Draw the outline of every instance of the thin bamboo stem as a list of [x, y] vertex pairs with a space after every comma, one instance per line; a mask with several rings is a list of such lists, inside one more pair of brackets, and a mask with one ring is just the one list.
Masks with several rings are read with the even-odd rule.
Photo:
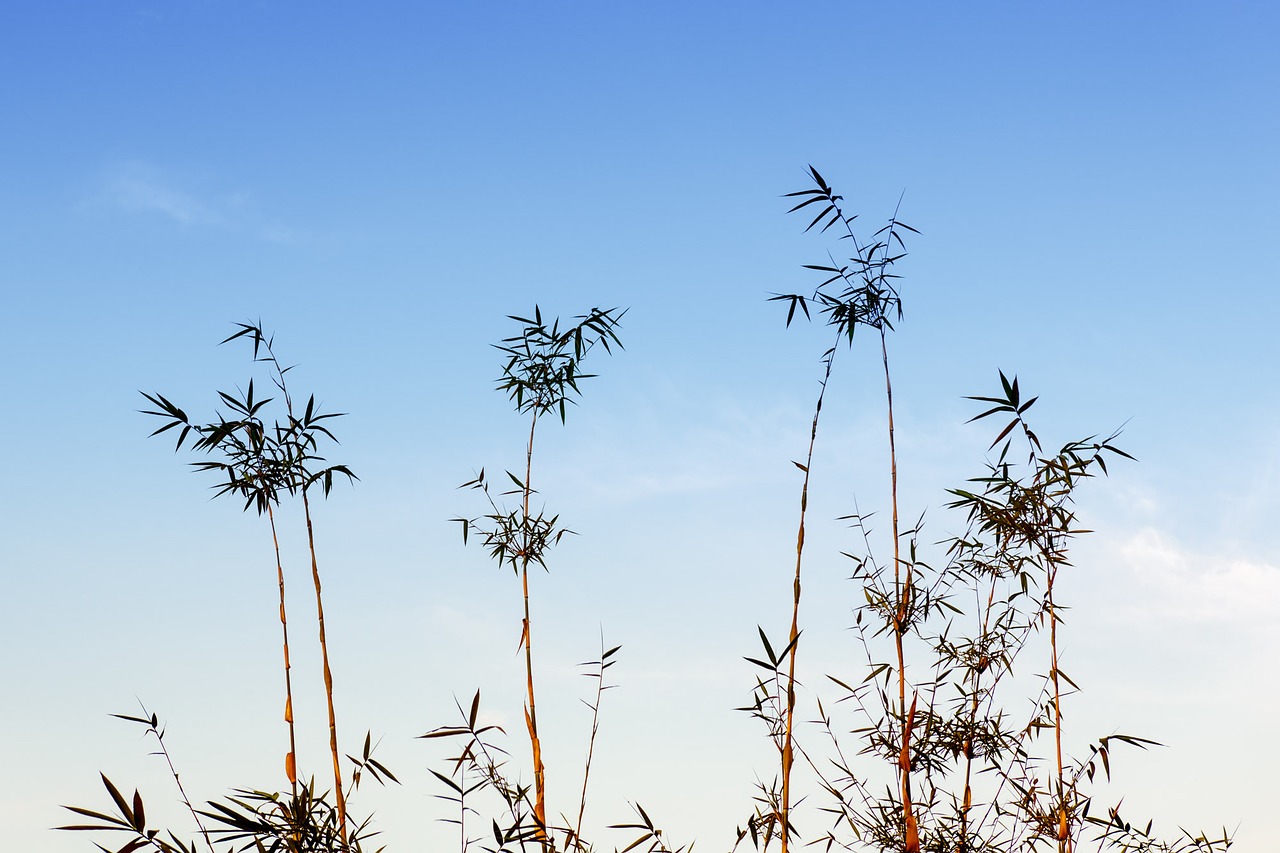
[[286, 760], [286, 775], [290, 782], [292, 795], [295, 801], [298, 793], [297, 784], [297, 760], [296, 737], [292, 698], [290, 652], [285, 600], [285, 581], [281, 559], [281, 554], [273, 511], [269, 501], [267, 509], [275, 553], [279, 594], [279, 615], [282, 627], [283, 647], [283, 663], [286, 692], [286, 700], [284, 718], [288, 726], [289, 740], [289, 750]]
[[545, 851], [552, 848], [546, 831], [545, 776], [540, 739], [538, 735], [533, 662], [531, 647], [531, 623], [528, 572], [533, 544], [529, 527], [530, 511], [532, 458], [538, 413], [535, 407], [531, 420], [526, 452], [526, 469], [522, 493], [522, 516], [525, 529], [521, 557], [521, 575], [523, 599], [523, 642], [525, 658], [527, 697], [526, 722], [530, 739], [535, 782], [535, 805], [534, 812], [539, 839]]
[[333, 696], [333, 683], [327, 646], [321, 581], [318, 569], [312, 519], [307, 493], [304, 487], [302, 495], [311, 561], [312, 574], [316, 598], [319, 639], [322, 656], [323, 675], [326, 692], [330, 748], [332, 759], [337, 815], [343, 851], [350, 849], [347, 829], [345, 793], [343, 789]]
[[[201, 818], [199, 813], [194, 807], [186, 791], [167, 748], [157, 717], [150, 715], [148, 731], [156, 737], [160, 748], [160, 754], [165, 759], [183, 804], [191, 815], [210, 852], [215, 853], [215, 849], [209, 832]], [[142, 712], [147, 713], [144, 706]]]
[[606, 656], [602, 632], [601, 639], [601, 657], [598, 662], [596, 696], [592, 708], [592, 725], [584, 767], [583, 779], [578, 813], [572, 836], [568, 841], [581, 850], [587, 849], [581, 842], [581, 828], [583, 823], [591, 768], [599, 724], [599, 713], [603, 692], [606, 688], [604, 682], [604, 675], [607, 665], [605, 660]]
[[1071, 830], [1066, 798], [1066, 789], [1062, 747], [1062, 728], [1061, 697], [1059, 673], [1059, 659], [1056, 637], [1057, 616], [1053, 598], [1054, 583], [1056, 579], [1056, 566], [1051, 562], [1047, 578], [1046, 592], [1050, 627], [1051, 662], [1051, 676], [1053, 689], [1054, 727], [1057, 780], [1058, 818], [1057, 836], [1059, 853], [1072, 853]]
[[789, 655], [786, 688], [786, 705], [784, 739], [782, 754], [781, 826], [780, 835], [782, 853], [788, 853], [790, 838], [790, 811], [791, 773], [794, 761], [793, 732], [795, 709], [795, 676], [799, 634], [798, 621], [801, 598], [801, 575], [805, 536], [805, 525], [807, 510], [807, 498], [818, 425], [826, 390], [829, 382], [836, 350], [835, 345], [825, 356], [825, 368], [811, 426], [810, 439], [807, 450], [800, 504], [800, 515], [797, 533], [792, 616], [789, 637]]
[[[318, 567], [312, 518], [307, 490], [308, 484], [302, 483], [301, 492], [316, 601], [319, 641], [322, 657], [322, 666], [327, 708], [330, 748], [334, 781], [336, 810], [342, 848], [345, 852], [350, 849], [347, 827], [345, 792], [343, 788], [333, 695], [333, 681], [328, 653], [321, 583]], [[296, 427], [291, 395], [284, 378], [285, 369], [280, 366], [269, 339], [264, 342], [270, 361], [276, 372], [276, 384], [284, 397], [287, 413], [291, 423], [291, 429]]]
[[895, 590], [897, 595], [896, 610], [893, 628], [897, 662], [899, 708], [902, 722], [902, 738], [899, 763], [904, 830], [904, 853], [919, 853], [920, 847], [919, 831], [912, 801], [911, 780], [910, 738], [916, 707], [915, 699], [908, 711], [905, 699], [906, 686], [904, 650], [904, 635], [911, 606], [912, 586], [912, 565], [907, 565], [904, 573], [901, 560], [898, 500], [898, 480], [891, 377], [887, 349], [887, 338], [883, 322], [879, 328], [881, 340], [886, 392], [888, 433], [890, 454], [892, 531], [893, 540]]
[[[972, 774], [975, 750], [974, 739], [977, 718], [980, 708], [980, 691], [982, 674], [991, 663], [981, 656], [972, 670], [971, 689], [971, 699], [967, 729], [962, 746], [965, 759], [964, 790], [960, 813], [960, 825], [958, 853], [966, 853], [969, 849], [969, 818], [972, 807]], [[990, 617], [996, 591], [996, 583], [993, 579], [983, 614], [979, 637], [982, 644], [979, 649], [979, 656], [984, 654], [986, 640], [990, 629]], [[977, 582], [975, 578], [975, 593], [977, 593]]]

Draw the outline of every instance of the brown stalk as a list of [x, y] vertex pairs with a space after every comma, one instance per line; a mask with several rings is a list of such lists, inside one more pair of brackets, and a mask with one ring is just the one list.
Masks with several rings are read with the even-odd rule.
[[1069, 818], [1066, 799], [1066, 791], [1062, 749], [1062, 730], [1061, 697], [1058, 666], [1059, 660], [1056, 639], [1057, 616], [1053, 598], [1053, 589], [1057, 570], [1056, 563], [1051, 561], [1047, 579], [1046, 589], [1048, 612], [1050, 623], [1051, 671], [1053, 690], [1055, 749], [1056, 757], [1058, 808], [1058, 819], [1057, 836], [1059, 853], [1071, 853], [1072, 849]]
[[525, 716], [530, 739], [535, 781], [535, 804], [534, 811], [538, 835], [545, 851], [551, 848], [546, 831], [545, 776], [540, 739], [538, 733], [531, 642], [531, 630], [528, 570], [533, 543], [529, 526], [529, 506], [531, 494], [531, 474], [533, 447], [538, 414], [534, 407], [531, 421], [526, 453], [526, 475], [523, 483], [522, 498], [523, 521], [525, 528], [521, 557], [521, 573], [523, 604], [522, 642], [525, 654], [526, 681], [528, 702]]
[[[888, 432], [890, 455], [892, 527], [896, 602], [895, 615], [892, 623], [898, 667], [899, 709], [902, 720], [902, 738], [900, 768], [904, 832], [904, 853], [919, 853], [918, 828], [911, 797], [910, 774], [911, 770], [909, 750], [910, 732], [915, 710], [915, 700], [909, 715], [905, 701], [906, 683], [903, 638], [910, 612], [913, 586], [912, 566], [908, 564], [903, 578], [901, 557], [897, 485], [897, 472], [892, 389], [888, 356], [885, 320], [882, 313], [874, 324], [880, 334], [886, 391]], [[861, 250], [849, 220], [832, 201], [833, 206], [855, 248]], [[880, 275], [892, 260], [887, 257], [893, 238], [892, 224], [898, 222], [896, 210], [885, 245], [886, 258], [880, 265]]]
[[920, 847], [918, 827], [911, 801], [910, 780], [911, 762], [910, 758], [911, 736], [916, 712], [918, 695], [913, 695], [913, 702], [904, 718], [902, 742], [899, 759], [899, 765], [902, 775], [902, 794], [904, 806], [904, 850], [908, 853], [919, 853]]
[[800, 516], [797, 534], [792, 617], [789, 636], [789, 656], [786, 689], [786, 706], [784, 740], [782, 753], [781, 828], [781, 852], [788, 853], [789, 848], [790, 808], [790, 780], [794, 757], [793, 738], [793, 725], [795, 709], [795, 674], [798, 645], [798, 617], [801, 598], [801, 573], [805, 536], [805, 522], [807, 510], [807, 495], [818, 424], [824, 398], [831, 373], [836, 347], [827, 353], [825, 369], [814, 413], [805, 464], [802, 468], [804, 474], [800, 504]]
[[[326, 695], [330, 748], [333, 769], [335, 802], [343, 851], [350, 849], [347, 827], [345, 793], [343, 789], [333, 696], [333, 682], [328, 654], [321, 584], [316, 553], [312, 517], [310, 510], [308, 492], [309, 483], [303, 481], [301, 490], [311, 563], [312, 576], [316, 599], [319, 641], [322, 657], [323, 677]], [[285, 400], [287, 414], [294, 429], [298, 423], [294, 415], [291, 396], [284, 378], [286, 368], [282, 368], [272, 348], [270, 339], [262, 340], [276, 373], [276, 382]]]
[[900, 763], [902, 804], [905, 836], [904, 853], [919, 853], [920, 845], [911, 794], [910, 734], [916, 708], [914, 699], [909, 712], [905, 701], [906, 683], [903, 639], [910, 610], [913, 585], [912, 565], [907, 565], [904, 577], [901, 561], [898, 502], [896, 448], [894, 431], [893, 402], [885, 329], [882, 322], [879, 328], [881, 340], [886, 389], [888, 431], [890, 454], [892, 528], [894, 556], [894, 573], [897, 602], [893, 628], [898, 667], [899, 707], [902, 720], [902, 755]]
[[[897, 471], [892, 389], [887, 347], [885, 307], [880, 291], [871, 291], [875, 279], [871, 271], [879, 264], [879, 282], [886, 283], [885, 268], [896, 260], [890, 256], [891, 245], [896, 236], [897, 213], [896, 209], [883, 247], [884, 255], [880, 262], [874, 262], [875, 248], [869, 248], [862, 262], [865, 288], [876, 296], [869, 304], [870, 314], [861, 316], [856, 310], [847, 320], [850, 337], [854, 326], [859, 322], [876, 327], [880, 333], [885, 379], [890, 460], [894, 575], [896, 602], [892, 625], [896, 649], [899, 695], [898, 712], [902, 721], [900, 764], [904, 835], [904, 853], [920, 853], [918, 828], [911, 797], [910, 737], [916, 706], [914, 698], [909, 714], [905, 701], [906, 685], [903, 640], [910, 615], [913, 586], [912, 565], [907, 564], [904, 578], [902, 569], [897, 488]], [[793, 196], [810, 195], [810, 199], [793, 207], [791, 213], [823, 197], [829, 207], [809, 225], [810, 229], [829, 214], [834, 214], [823, 230], [839, 221], [861, 257], [863, 251], [847, 217], [837, 203], [840, 197], [835, 195], [811, 166], [810, 170], [819, 190], [789, 194]], [[787, 853], [786, 814], [788, 807], [795, 649], [793, 645], [789, 672], [787, 722], [783, 761], [783, 853]], [[792, 642], [798, 637], [796, 616], [800, 594], [799, 553], [803, 543], [804, 501], [798, 538], [797, 570], [794, 590], [796, 607], [793, 611]], [[844, 269], [834, 268], [834, 260], [832, 268], [814, 267], [832, 273], [848, 282]], [[897, 303], [897, 293], [890, 287], [892, 302]], [[805, 487], [807, 492], [808, 473], [806, 469]], [[816, 432], [817, 411], [813, 425]]]
[[318, 569], [312, 521], [306, 488], [302, 488], [302, 495], [311, 561], [312, 574], [316, 598], [319, 639], [322, 655], [323, 675], [326, 692], [330, 746], [334, 778], [337, 815], [343, 850], [349, 849], [349, 845], [346, 821], [346, 802], [342, 782], [333, 697], [333, 684], [327, 648], [321, 581]]
[[293, 714], [291, 679], [291, 669], [285, 601], [285, 580], [281, 560], [277, 531], [272, 508], [268, 502], [267, 509], [276, 557], [279, 592], [279, 610], [283, 639], [283, 661], [286, 691], [286, 702], [284, 716], [289, 732], [289, 751], [286, 757], [285, 770], [290, 783], [292, 796], [296, 801], [297, 795], [297, 759], [295, 726]]

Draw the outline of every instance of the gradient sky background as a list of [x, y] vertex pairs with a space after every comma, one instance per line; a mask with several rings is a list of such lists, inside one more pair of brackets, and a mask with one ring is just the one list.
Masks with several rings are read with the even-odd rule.
[[[873, 228], [903, 199], [903, 218], [922, 231], [901, 268], [906, 319], [892, 339], [904, 516], [927, 510], [926, 542], [960, 530], [942, 491], [980, 473], [990, 433], [962, 396], [993, 392], [998, 368], [1021, 376], [1048, 444], [1126, 425], [1120, 444], [1138, 458], [1087, 487], [1080, 514], [1097, 533], [1080, 544], [1068, 579], [1064, 666], [1084, 688], [1067, 712], [1077, 739], [1120, 731], [1158, 739], [1168, 748], [1116, 758], [1126, 809], [1165, 827], [1238, 827], [1239, 850], [1261, 850], [1280, 830], [1274, 801], [1280, 582], [1277, 354], [1278, 12], [1265, 3], [364, 4], [179, 1], [9, 4], [0, 18], [0, 340], [5, 488], [0, 495], [1, 750], [0, 809], [8, 849], [63, 852], [90, 850], [88, 837], [47, 831], [66, 819], [58, 804], [106, 805], [97, 772], [142, 790], [155, 814], [171, 808], [172, 787], [139, 731], [107, 716], [145, 704], [169, 722], [169, 745], [194, 797], [283, 784], [275, 584], [266, 524], [210, 494], [141, 414], [140, 390], [164, 392], [198, 418], [251, 373], [245, 348], [215, 346], [241, 320], [262, 318], [301, 391], [344, 413], [334, 454], [361, 476], [316, 511], [341, 733], [349, 750], [371, 728], [405, 788], [363, 793], [393, 851], [435, 849], [452, 838], [430, 774], [445, 750], [412, 737], [454, 719], [453, 701], [483, 689], [487, 718], [520, 734], [517, 584], [462, 542], [449, 518], [483, 509], [458, 482], [520, 464], [525, 425], [492, 388], [510, 313], [628, 306], [621, 354], [589, 363], [598, 374], [566, 426], [541, 432], [536, 476], [548, 506], [578, 532], [533, 581], [552, 810], [572, 809], [588, 722], [576, 663], [597, 654], [600, 633], [623, 648], [604, 711], [588, 825], [624, 822], [637, 799], [681, 842], [720, 851], [749, 812], [755, 777], [772, 775], [770, 749], [754, 721], [731, 709], [749, 699], [757, 624], [784, 631], [801, 457], [827, 333], [784, 325], [768, 294], [813, 286], [800, 264], [822, 261], [830, 242], [807, 235], [779, 195], [805, 186], [805, 164], [815, 164]], [[804, 673], [857, 672], [847, 609], [858, 598], [838, 551], [855, 545], [835, 517], [886, 506], [879, 367], [867, 340], [837, 362], [814, 465]], [[298, 518], [285, 511], [303, 770], [324, 778], [323, 710]], [[631, 839], [598, 832], [602, 849]]]

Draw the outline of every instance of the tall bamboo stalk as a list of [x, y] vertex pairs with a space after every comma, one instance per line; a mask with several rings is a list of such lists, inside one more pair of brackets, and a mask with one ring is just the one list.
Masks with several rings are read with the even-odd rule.
[[[889, 313], [895, 309], [901, 318], [901, 304], [887, 268], [902, 256], [892, 254], [893, 241], [902, 244], [897, 228], [915, 231], [894, 217], [877, 235], [887, 233], [883, 241], [861, 246], [840, 204], [842, 197], [836, 194], [812, 165], [808, 169], [815, 188], [791, 193], [785, 197], [802, 199], [788, 212], [795, 212], [818, 203], [822, 210], [809, 222], [806, 232], [821, 224], [823, 232], [839, 223], [856, 250], [848, 265], [809, 265], [805, 267], [830, 276], [815, 289], [812, 299], [828, 317], [828, 324], [837, 327], [839, 337], [852, 342], [857, 325], [869, 326], [879, 331], [885, 379], [890, 460], [894, 578], [892, 627], [897, 655], [898, 697], [896, 713], [902, 724], [899, 763], [905, 844], [904, 853], [918, 853], [920, 844], [911, 797], [910, 739], [916, 701], [908, 712], [903, 639], [909, 625], [913, 584], [912, 565], [906, 564], [905, 577], [901, 558], [892, 387], [887, 350], [887, 331], [893, 328]], [[793, 602], [782, 757], [781, 838], [782, 853], [789, 853], [790, 778], [793, 760], [794, 683], [805, 512], [809, 474], [806, 464], [800, 527], [797, 538], [797, 561], [793, 587]], [[809, 317], [807, 298], [793, 294], [773, 296], [773, 300], [789, 301], [788, 326], [799, 307]], [[810, 462], [822, 398], [820, 393], [811, 433]], [[845, 288], [837, 297], [823, 289], [835, 282]], [[823, 394], [832, 365], [828, 359]]]
[[289, 731], [289, 751], [286, 757], [286, 774], [291, 786], [291, 794], [295, 801], [297, 797], [297, 763], [296, 736], [293, 709], [291, 681], [291, 667], [285, 599], [285, 579], [282, 566], [280, 547], [272, 508], [268, 503], [268, 515], [276, 558], [279, 595], [279, 615], [282, 628], [283, 646], [283, 663], [286, 692], [284, 716]]
[[[349, 849], [349, 843], [347, 826], [345, 792], [343, 787], [333, 694], [333, 681], [328, 650], [321, 580], [319, 572], [312, 515], [310, 509], [308, 490], [312, 483], [304, 481], [301, 485], [301, 492], [316, 605], [319, 644], [321, 649], [323, 681], [325, 689], [330, 750], [334, 783], [335, 806], [343, 850]], [[278, 384], [285, 398], [287, 412], [293, 430], [300, 426], [294, 416], [291, 398], [284, 381], [283, 371], [272, 353], [268, 342], [267, 349], [276, 368]], [[305, 448], [299, 448], [299, 454], [305, 456]]]
[[326, 695], [330, 746], [335, 790], [335, 801], [343, 850], [349, 849], [346, 815], [346, 804], [341, 772], [333, 694], [333, 683], [327, 645], [321, 581], [318, 569], [312, 519], [306, 488], [302, 488], [302, 495], [316, 602], [320, 649], [322, 656], [323, 676]]
[[[284, 398], [289, 424], [286, 434], [293, 453], [289, 463], [296, 466], [294, 484], [301, 492], [316, 605], [319, 644], [321, 652], [323, 681], [325, 689], [331, 759], [334, 783], [335, 803], [342, 847], [344, 851], [349, 849], [345, 792], [343, 787], [333, 694], [333, 680], [328, 652], [321, 579], [319, 573], [312, 515], [310, 509], [308, 490], [320, 475], [307, 471], [306, 462], [316, 458], [309, 451], [314, 450], [314, 437], [308, 432], [318, 420], [334, 415], [320, 415], [313, 418], [313, 400], [309, 402], [304, 422], [297, 419], [284, 375], [289, 368], [284, 368], [274, 354], [271, 338], [265, 337], [260, 327], [241, 327], [253, 337], [256, 358], [260, 344], [267, 350], [267, 358], [275, 372], [275, 383]], [[325, 489], [327, 494], [329, 480], [325, 479]], [[346, 471], [341, 465], [333, 470]], [[321, 425], [320, 431], [328, 432]]]
[[893, 398], [885, 329], [882, 322], [879, 327], [886, 389], [888, 433], [890, 456], [891, 501], [896, 607], [893, 628], [897, 663], [899, 711], [902, 731], [899, 764], [904, 832], [904, 853], [919, 853], [920, 847], [919, 831], [912, 800], [911, 785], [911, 736], [916, 708], [916, 698], [907, 708], [904, 648], [904, 636], [909, 623], [913, 588], [912, 565], [907, 562], [904, 572], [900, 552], [897, 462], [893, 410]]
[[782, 776], [780, 834], [782, 853], [788, 853], [790, 838], [790, 811], [791, 773], [794, 761], [793, 728], [795, 709], [795, 675], [799, 633], [798, 622], [802, 588], [801, 575], [805, 536], [808, 491], [818, 425], [826, 390], [829, 382], [836, 350], [834, 346], [824, 356], [825, 367], [814, 412], [805, 463], [802, 467], [803, 479], [800, 503], [800, 515], [797, 533], [792, 615], [789, 636], [789, 648], [783, 747], [781, 761]]
[[522, 491], [522, 523], [524, 528], [521, 552], [521, 576], [523, 600], [523, 613], [522, 640], [525, 656], [527, 698], [526, 721], [531, 747], [535, 786], [535, 805], [534, 810], [539, 840], [545, 849], [549, 849], [549, 838], [546, 832], [545, 781], [545, 769], [543, 765], [541, 743], [538, 733], [532, 651], [531, 646], [531, 621], [528, 571], [534, 545], [532, 541], [533, 533], [530, 527], [531, 470], [535, 434], [539, 411], [535, 408], [532, 412], [526, 451], [526, 468]]
[[[507, 471], [520, 497], [519, 510], [503, 512], [490, 494], [482, 470], [477, 478], [464, 485], [483, 490], [494, 513], [485, 516], [492, 528], [478, 527], [500, 565], [509, 565], [520, 580], [522, 601], [521, 645], [524, 652], [526, 702], [524, 709], [534, 772], [533, 834], [544, 853], [551, 853], [554, 847], [547, 820], [545, 767], [539, 733], [532, 645], [532, 620], [529, 572], [531, 565], [545, 566], [546, 550], [568, 531], [557, 526], [557, 517], [532, 516], [532, 460], [540, 415], [557, 410], [563, 424], [568, 404], [580, 394], [577, 382], [592, 375], [579, 372], [580, 360], [597, 343], [610, 352], [613, 344], [621, 346], [615, 330], [624, 311], [596, 308], [576, 318], [580, 322], [562, 331], [558, 319], [546, 324], [537, 305], [532, 318], [508, 315], [523, 326], [520, 334], [505, 339], [496, 347], [508, 357], [497, 386], [506, 392], [520, 414], [530, 414], [523, 479]], [[465, 543], [468, 531], [481, 520], [460, 518]]]
[[1072, 853], [1070, 818], [1068, 813], [1068, 809], [1062, 746], [1062, 729], [1061, 696], [1059, 673], [1059, 658], [1056, 637], [1057, 618], [1053, 595], [1058, 564], [1050, 558], [1050, 563], [1047, 575], [1046, 600], [1050, 625], [1051, 669], [1051, 678], [1053, 693], [1054, 727], [1058, 813], [1057, 837], [1059, 853]]

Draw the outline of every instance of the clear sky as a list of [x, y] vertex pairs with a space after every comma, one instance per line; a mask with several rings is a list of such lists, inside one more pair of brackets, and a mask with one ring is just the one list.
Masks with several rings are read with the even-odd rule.
[[[792, 327], [766, 296], [815, 284], [800, 264], [822, 262], [827, 248], [781, 200], [815, 164], [870, 225], [894, 209], [921, 231], [901, 267], [906, 316], [892, 343], [905, 515], [928, 511], [928, 542], [959, 530], [943, 490], [981, 472], [989, 434], [962, 396], [993, 392], [1001, 368], [1039, 395], [1039, 430], [1050, 444], [1126, 425], [1120, 444], [1138, 458], [1089, 486], [1080, 513], [1091, 528], [1066, 585], [1065, 667], [1085, 690], [1068, 707], [1075, 736], [1133, 732], [1168, 746], [1116, 760], [1125, 807], [1166, 827], [1238, 827], [1240, 850], [1264, 850], [1280, 829], [1274, 802], [1280, 585], [1277, 273], [1280, 15], [1267, 3], [333, 3], [125, 0], [113, 3], [9, 3], [0, 15], [0, 389], [5, 488], [0, 492], [1, 812], [7, 850], [90, 850], [87, 837], [47, 831], [65, 819], [58, 804], [104, 805], [99, 769], [164, 812], [174, 797], [150, 743], [109, 715], [145, 704], [169, 722], [169, 745], [195, 798], [283, 784], [274, 574], [266, 525], [210, 493], [142, 414], [139, 390], [160, 391], [200, 418], [251, 373], [244, 348], [216, 346], [236, 322], [262, 318], [301, 390], [340, 412], [338, 460], [361, 476], [316, 511], [341, 733], [349, 749], [371, 728], [404, 789], [361, 792], [394, 851], [434, 849], [450, 837], [431, 776], [444, 752], [412, 737], [453, 720], [453, 701], [482, 688], [488, 717], [520, 735], [518, 585], [462, 543], [451, 517], [483, 510], [459, 482], [520, 464], [525, 425], [493, 389], [508, 313], [627, 306], [621, 354], [596, 361], [582, 406], [541, 433], [536, 475], [548, 507], [575, 529], [533, 588], [553, 810], [571, 810], [588, 721], [576, 668], [605, 642], [624, 645], [604, 710], [588, 825], [624, 822], [637, 799], [680, 841], [720, 851], [749, 811], [755, 777], [773, 775], [768, 744], [746, 714], [757, 625], [784, 631], [801, 457], [827, 333]], [[814, 467], [805, 679], [858, 670], [847, 616], [858, 595], [837, 552], [855, 545], [835, 517], [886, 506], [876, 353], [863, 342], [837, 363]], [[297, 516], [284, 512], [304, 771], [323, 777], [322, 705]], [[599, 832], [601, 848], [630, 840]]]

